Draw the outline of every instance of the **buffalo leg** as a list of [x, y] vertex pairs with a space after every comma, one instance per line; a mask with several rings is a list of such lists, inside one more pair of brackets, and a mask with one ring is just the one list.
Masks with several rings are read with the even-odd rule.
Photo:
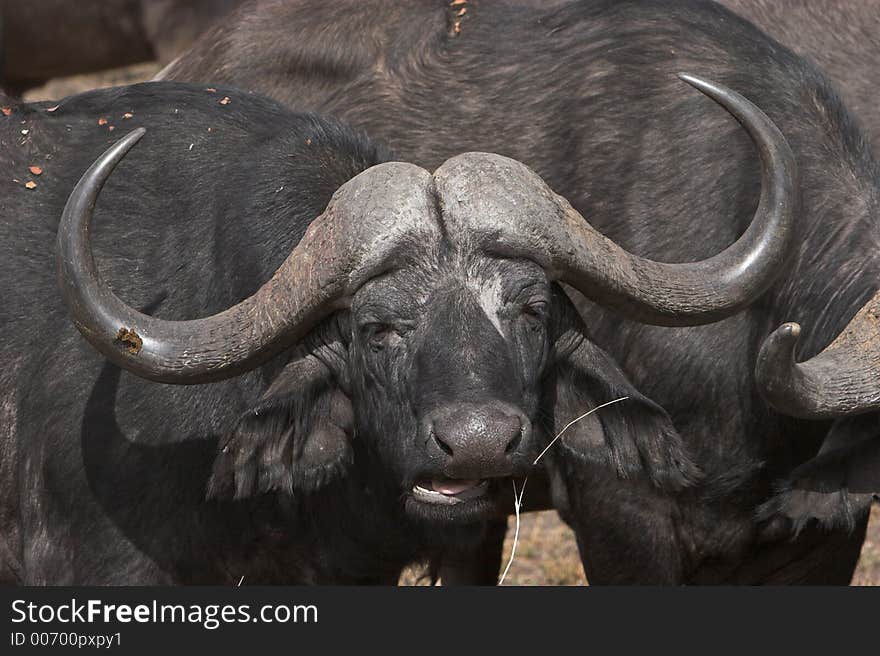
[[445, 586], [470, 585], [497, 585], [501, 563], [502, 551], [508, 522], [499, 520], [491, 523], [488, 528], [484, 538], [477, 547], [465, 554], [444, 554], [439, 570], [441, 582]]
[[677, 509], [674, 497], [658, 490], [647, 483], [631, 480], [621, 480], [605, 468], [578, 463], [563, 477], [567, 498], [559, 514], [575, 533], [585, 575], [591, 585], [631, 585], [635, 584], [672, 585], [683, 583], [683, 555], [678, 534]]
[[841, 530], [829, 531], [813, 525], [802, 530], [796, 539], [789, 538], [768, 544], [758, 545], [747, 553], [731, 576], [723, 583], [753, 585], [848, 585], [859, 559], [869, 517], [865, 516], [858, 520], [852, 532]]

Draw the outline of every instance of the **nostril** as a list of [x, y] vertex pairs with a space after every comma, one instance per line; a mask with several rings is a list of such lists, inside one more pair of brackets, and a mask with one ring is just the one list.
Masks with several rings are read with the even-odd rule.
[[526, 429], [524, 425], [520, 421], [520, 425], [519, 429], [513, 437], [509, 441], [505, 448], [505, 454], [509, 454], [513, 452], [521, 443]]
[[444, 453], [451, 457], [453, 455], [453, 451], [451, 447], [432, 429], [431, 434], [433, 438], [436, 443]]

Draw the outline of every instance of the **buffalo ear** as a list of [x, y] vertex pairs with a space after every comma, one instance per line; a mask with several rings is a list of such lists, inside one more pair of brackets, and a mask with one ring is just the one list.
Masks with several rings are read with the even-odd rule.
[[587, 338], [581, 319], [569, 313], [565, 328], [555, 341], [555, 356], [552, 417], [553, 421], [552, 435], [557, 435], [568, 423], [601, 404], [625, 397], [623, 401], [606, 406], [564, 430], [555, 448], [570, 456], [611, 467], [621, 479], [641, 475], [663, 490], [675, 491], [692, 485], [701, 477], [699, 469], [688, 454], [685, 444], [664, 409], [640, 393], [630, 382], [612, 358]]
[[852, 532], [869, 511], [873, 500], [880, 498], [880, 417], [876, 414], [837, 419], [830, 429], [818, 454], [795, 470], [777, 486], [777, 494], [759, 509], [760, 518], [767, 520], [777, 516], [790, 520], [795, 535], [813, 521], [826, 530], [843, 530]]
[[353, 431], [353, 409], [350, 400], [336, 382], [330, 370], [322, 360], [310, 353], [296, 358], [281, 371], [255, 407], [240, 418], [234, 430], [221, 443], [208, 487], [208, 496], [215, 498], [242, 498], [269, 491], [281, 491], [290, 494], [306, 494], [314, 492], [343, 476], [353, 462], [351, 439]]

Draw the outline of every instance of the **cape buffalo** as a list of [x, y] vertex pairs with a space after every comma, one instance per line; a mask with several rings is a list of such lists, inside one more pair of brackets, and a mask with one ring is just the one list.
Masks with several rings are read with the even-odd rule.
[[[672, 326], [717, 321], [749, 304], [778, 275], [792, 242], [796, 173], [791, 151], [769, 119], [740, 95], [697, 78], [683, 78], [732, 112], [754, 141], [764, 166], [762, 201], [742, 238], [712, 257], [688, 264], [661, 264], [632, 255], [601, 235], [526, 166], [497, 154], [471, 153], [451, 158], [434, 172], [402, 163], [335, 123], [288, 112], [272, 102], [231, 90], [162, 83], [88, 93], [62, 102], [6, 106], [2, 121], [3, 280], [7, 282], [0, 327], [5, 366], [0, 383], [4, 413], [0, 467], [3, 581], [24, 583], [297, 582], [392, 582], [408, 561], [460, 562], [470, 547], [498, 530], [515, 479], [534, 474], [532, 463], [560, 427], [599, 402], [628, 397], [572, 437], [564, 436], [552, 461], [583, 463], [648, 481], [665, 490], [682, 490], [699, 476], [664, 410], [638, 392], [598, 347], [559, 284], [569, 283], [593, 300], [635, 320]], [[129, 375], [100, 357], [76, 331], [112, 363], [162, 385]], [[73, 189], [75, 177], [110, 143]]]
[[[817, 511], [802, 506], [797, 539], [790, 540], [785, 513], [771, 513], [767, 525], [755, 518], [776, 496], [776, 486], [817, 454], [824, 439], [862, 431], [850, 423], [791, 419], [769, 407], [754, 383], [754, 369], [762, 340], [783, 322], [797, 321], [809, 326], [797, 358], [809, 358], [840, 333], [877, 290], [880, 271], [877, 198], [880, 175], [866, 138], [826, 77], [814, 66], [723, 7], [707, 1], [609, 0], [542, 3], [512, 0], [508, 2], [349, 3], [345, 10], [310, 1], [266, 3], [241, 22], [232, 21], [196, 44], [163, 73], [168, 79], [221, 81], [268, 94], [289, 105], [340, 117], [390, 145], [401, 158], [431, 169], [458, 151], [477, 149], [505, 154], [530, 166], [606, 236], [633, 252], [665, 263], [698, 260], [732, 243], [758, 205], [759, 169], [751, 147], [734, 122], [695, 92], [683, 92], [675, 72], [693, 71], [734, 88], [764, 109], [790, 141], [801, 172], [796, 253], [785, 272], [758, 302], [736, 317], [702, 328], [658, 328], [622, 320], [600, 306], [578, 302], [596, 343], [611, 353], [642, 391], [668, 411], [705, 478], [694, 489], [671, 495], [597, 467], [572, 468], [556, 502], [576, 530], [590, 581], [785, 582], [846, 582], [852, 574], [867, 519], [867, 503], [847, 505], [842, 530], [827, 531], [810, 521]], [[589, 431], [586, 422], [571, 430]]]

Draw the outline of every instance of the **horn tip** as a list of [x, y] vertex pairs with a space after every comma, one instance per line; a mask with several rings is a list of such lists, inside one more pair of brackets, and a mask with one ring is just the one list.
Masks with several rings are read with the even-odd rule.
[[712, 84], [704, 78], [689, 73], [683, 72], [678, 72], [677, 77], [683, 81], [695, 87], [700, 88]]
[[799, 339], [801, 332], [801, 324], [794, 322], [788, 322], [781, 325], [776, 331], [779, 335], [781, 337], [793, 340]]
[[127, 134], [124, 138], [126, 140], [131, 140], [132, 142], [136, 142], [142, 138], [146, 132], [146, 127], [138, 127]]
[[677, 77], [684, 82], [713, 99], [720, 102], [722, 98], [729, 93], [727, 89], [706, 78], [683, 72], [678, 72]]
[[799, 340], [801, 329], [800, 323], [788, 322], [781, 325], [766, 338], [760, 348], [757, 365], [758, 379], [770, 382], [774, 380], [793, 362], [795, 349]]

